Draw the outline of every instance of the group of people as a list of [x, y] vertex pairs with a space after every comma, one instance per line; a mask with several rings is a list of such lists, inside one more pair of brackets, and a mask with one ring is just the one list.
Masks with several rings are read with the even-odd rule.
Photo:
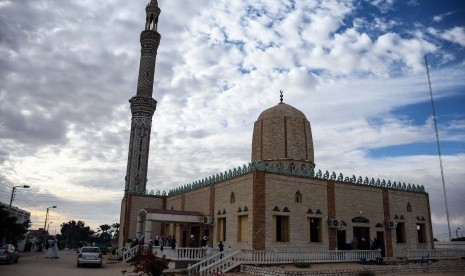
[[354, 236], [352, 240], [353, 241], [346, 241], [345, 248], [341, 248], [344, 250], [370, 250], [368, 249], [375, 250], [380, 249], [380, 244], [376, 237], [371, 241], [371, 245], [370, 246], [370, 241], [366, 240], [363, 236], [360, 240]]
[[[160, 251], [163, 251], [164, 247], [167, 246], [174, 250], [176, 247], [176, 238], [171, 235], [167, 237], [161, 236], [156, 236], [154, 239], [150, 238], [146, 248], [147, 252], [153, 252], [154, 246], [159, 247]], [[208, 243], [209, 239], [208, 236], [204, 236], [200, 241], [200, 243], [197, 243], [194, 235], [190, 235], [188, 247], [198, 247], [195, 245], [200, 245], [200, 247], [206, 250], [210, 249]], [[143, 235], [140, 239], [136, 238], [132, 239], [131, 244], [131, 248], [139, 245], [141, 249], [144, 248], [145, 243]], [[219, 251], [224, 251], [224, 245], [221, 240], [218, 245]]]
[[[147, 244], [147, 251], [149, 252], [153, 252], [153, 248], [154, 246], [158, 247], [159, 246], [160, 247], [160, 251], [163, 251], [164, 247], [167, 246], [172, 247], [170, 248], [174, 250], [176, 247], [176, 239], [174, 236], [170, 236], [165, 238], [164, 236], [157, 236], [153, 239], [151, 238]], [[131, 247], [140, 246], [140, 248], [144, 248], [145, 243], [143, 235], [140, 239], [134, 238], [131, 243]]]

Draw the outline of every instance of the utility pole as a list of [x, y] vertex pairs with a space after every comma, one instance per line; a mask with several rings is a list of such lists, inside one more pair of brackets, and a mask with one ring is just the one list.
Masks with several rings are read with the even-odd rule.
[[28, 185], [18, 185], [20, 186], [15, 186], [13, 187], [10, 199], [9, 210], [11, 210], [12, 204], [14, 197], [15, 193], [15, 189], [19, 187], [22, 188], [30, 188], [30, 186]]
[[447, 219], [448, 226], [449, 242], [452, 238], [452, 234], [451, 231], [448, 206], [446, 191], [445, 181], [443, 167], [439, 139], [437, 123], [435, 108], [430, 78], [429, 69], [426, 55], [424, 56], [427, 75], [429, 87], [429, 90], [431, 98], [432, 110], [433, 114], [433, 118], [435, 129], [436, 138], [440, 168], [442, 183], [445, 202], [445, 206]]

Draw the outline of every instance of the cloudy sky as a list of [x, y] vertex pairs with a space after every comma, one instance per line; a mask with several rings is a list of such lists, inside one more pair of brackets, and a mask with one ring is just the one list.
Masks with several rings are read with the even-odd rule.
[[[159, 102], [153, 120], [147, 190], [165, 191], [250, 162], [252, 127], [261, 112], [279, 102], [279, 91], [284, 90], [284, 101], [304, 112], [312, 125], [317, 169], [341, 172], [345, 175], [380, 178], [424, 185], [430, 196], [434, 235], [442, 239], [448, 235], [444, 198], [424, 56], [428, 59], [435, 103], [452, 232], [465, 233], [465, 19], [464, 1], [334, 0], [316, 1], [270, 0], [230, 1], [226, 0], [159, 0], [161, 14], [158, 29], [162, 37], [158, 52], [153, 96]], [[33, 228], [43, 227], [47, 206], [58, 205], [50, 213], [50, 230], [69, 220], [82, 220], [95, 230], [100, 225], [118, 222], [127, 162], [130, 124], [129, 100], [136, 92], [140, 52], [139, 36], [144, 27], [146, 0], [61, 1], [45, 0], [0, 0], [0, 200], [8, 205], [13, 185], [30, 185], [30, 189], [18, 188], [12, 205], [32, 212]]]

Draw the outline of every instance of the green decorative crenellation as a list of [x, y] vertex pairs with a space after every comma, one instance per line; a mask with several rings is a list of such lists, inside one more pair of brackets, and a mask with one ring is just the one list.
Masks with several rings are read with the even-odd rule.
[[329, 179], [329, 172], [326, 170], [324, 175], [323, 178], [324, 179]]
[[[328, 180], [336, 180], [340, 182], [350, 183], [358, 185], [365, 185], [386, 188], [396, 190], [403, 190], [415, 192], [425, 192], [425, 189], [423, 185], [408, 184], [389, 180], [369, 178], [360, 176], [344, 177], [342, 173], [331, 172], [331, 174], [326, 169], [324, 174], [320, 169], [315, 173], [314, 168], [307, 169], [305, 166], [303, 169], [289, 166], [285, 167], [280, 163], [276, 165], [272, 164], [268, 165], [267, 163], [255, 161], [232, 169], [209, 176], [197, 181], [169, 190], [168, 195], [164, 190], [161, 195], [162, 196], [172, 196], [181, 194], [189, 191], [198, 189], [218, 183], [253, 171], [262, 171], [287, 175], [297, 176], [307, 178], [314, 178]], [[153, 189], [149, 194], [148, 191], [144, 191], [146, 195], [154, 195]], [[160, 195], [160, 191], [157, 191], [156, 195]]]
[[336, 180], [336, 173], [333, 171], [331, 175], [330, 180]]

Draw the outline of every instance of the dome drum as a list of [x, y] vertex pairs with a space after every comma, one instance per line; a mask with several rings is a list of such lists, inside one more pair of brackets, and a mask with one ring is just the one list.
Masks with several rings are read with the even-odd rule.
[[268, 109], [263, 112], [255, 123], [254, 128], [252, 144], [252, 161], [273, 161], [274, 166], [278, 164], [280, 160], [291, 160], [300, 161], [304, 160], [308, 167], [314, 167], [314, 159], [313, 144], [310, 123], [302, 112], [287, 104], [281, 103], [276, 106]]

